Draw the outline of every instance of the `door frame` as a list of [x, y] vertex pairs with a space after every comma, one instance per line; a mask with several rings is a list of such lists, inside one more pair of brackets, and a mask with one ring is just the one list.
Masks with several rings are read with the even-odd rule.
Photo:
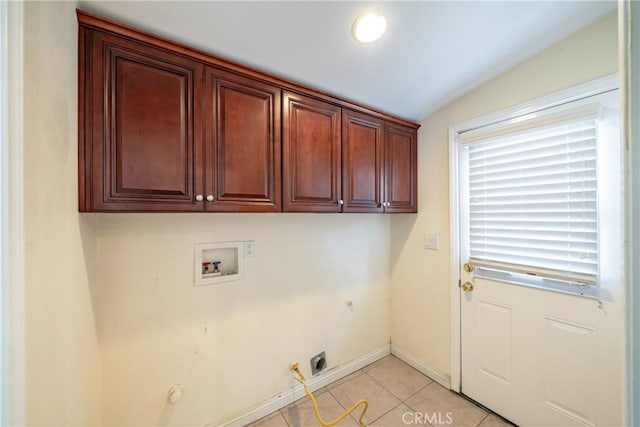
[[6, 110], [2, 119], [7, 126], [4, 136], [10, 143], [2, 147], [3, 176], [2, 181], [2, 223], [6, 240], [2, 243], [7, 253], [4, 257], [2, 280], [3, 303], [7, 309], [3, 310], [2, 327], [2, 392], [7, 394], [1, 397], [0, 424], [19, 425], [26, 425], [26, 374], [24, 268], [25, 264], [24, 241], [24, 123], [24, 2], [9, 2], [4, 4], [3, 17], [8, 22], [2, 26], [3, 38], [7, 41], [6, 46], [4, 70], [6, 81], [0, 82], [7, 90], [3, 100]]
[[625, 365], [626, 370], [624, 395], [626, 396], [626, 425], [636, 425], [640, 424], [640, 405], [637, 401], [640, 397], [640, 338], [640, 306], [637, 302], [640, 295], [640, 267], [637, 262], [640, 255], [640, 200], [637, 195], [640, 191], [640, 57], [638, 40], [640, 40], [640, 4], [634, 1], [618, 0], [619, 44], [619, 68], [621, 72], [621, 97], [622, 101], [621, 112], [622, 131], [625, 142], [625, 216], [625, 275], [626, 279], [625, 294], [626, 301], [625, 308], [625, 338], [626, 342]]
[[459, 158], [461, 145], [458, 136], [464, 132], [518, 117], [538, 111], [575, 101], [604, 92], [620, 88], [619, 75], [616, 73], [585, 83], [574, 86], [549, 95], [533, 99], [524, 103], [453, 125], [449, 127], [449, 167], [450, 221], [450, 279], [450, 389], [460, 394], [462, 377], [461, 368], [462, 361], [461, 352], [461, 313], [460, 268], [461, 264], [460, 241], [460, 219]]

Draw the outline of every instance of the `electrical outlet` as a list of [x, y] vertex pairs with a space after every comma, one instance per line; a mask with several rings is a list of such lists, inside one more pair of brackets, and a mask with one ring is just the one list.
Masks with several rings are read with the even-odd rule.
[[310, 363], [311, 367], [312, 375], [315, 375], [325, 369], [327, 366], [325, 351], [324, 351], [311, 358]]
[[424, 248], [426, 249], [439, 250], [439, 236], [437, 235], [425, 235], [424, 238]]
[[256, 251], [255, 247], [255, 243], [254, 239], [249, 241], [244, 241], [244, 258], [251, 258], [255, 257], [255, 251]]

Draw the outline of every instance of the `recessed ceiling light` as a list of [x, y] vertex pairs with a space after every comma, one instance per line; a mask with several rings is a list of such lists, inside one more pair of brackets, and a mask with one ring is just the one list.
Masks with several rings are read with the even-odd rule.
[[370, 43], [380, 38], [385, 32], [387, 24], [385, 17], [379, 11], [370, 11], [358, 16], [354, 22], [352, 29], [352, 35], [359, 43]]

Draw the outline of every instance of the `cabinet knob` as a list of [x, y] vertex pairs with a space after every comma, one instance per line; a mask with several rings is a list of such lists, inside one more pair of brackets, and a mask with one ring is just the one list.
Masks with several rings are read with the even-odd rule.
[[212, 195], [207, 195], [206, 199], [208, 200], [206, 201], [213, 202], [214, 200], [214, 196]]
[[195, 197], [195, 200], [198, 201], [202, 201], [203, 199], [203, 195], [199, 194], [198, 193]]
[[340, 199], [340, 200], [337, 201], [338, 206], [339, 205], [343, 205], [344, 203], [344, 201]]

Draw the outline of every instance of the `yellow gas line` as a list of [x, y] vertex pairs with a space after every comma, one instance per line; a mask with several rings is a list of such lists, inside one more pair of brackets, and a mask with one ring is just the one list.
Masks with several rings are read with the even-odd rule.
[[338, 423], [353, 412], [358, 406], [363, 405], [363, 408], [358, 419], [358, 422], [361, 427], [367, 427], [363, 420], [363, 419], [368, 408], [368, 401], [365, 399], [360, 399], [342, 414], [333, 420], [331, 421], [326, 421], [321, 417], [316, 400], [313, 394], [306, 385], [306, 379], [299, 369], [299, 363], [295, 362], [290, 365], [291, 370], [295, 371], [298, 376], [297, 380], [304, 386], [304, 390], [311, 400], [317, 419], [323, 426], [328, 427], [336, 425]]

